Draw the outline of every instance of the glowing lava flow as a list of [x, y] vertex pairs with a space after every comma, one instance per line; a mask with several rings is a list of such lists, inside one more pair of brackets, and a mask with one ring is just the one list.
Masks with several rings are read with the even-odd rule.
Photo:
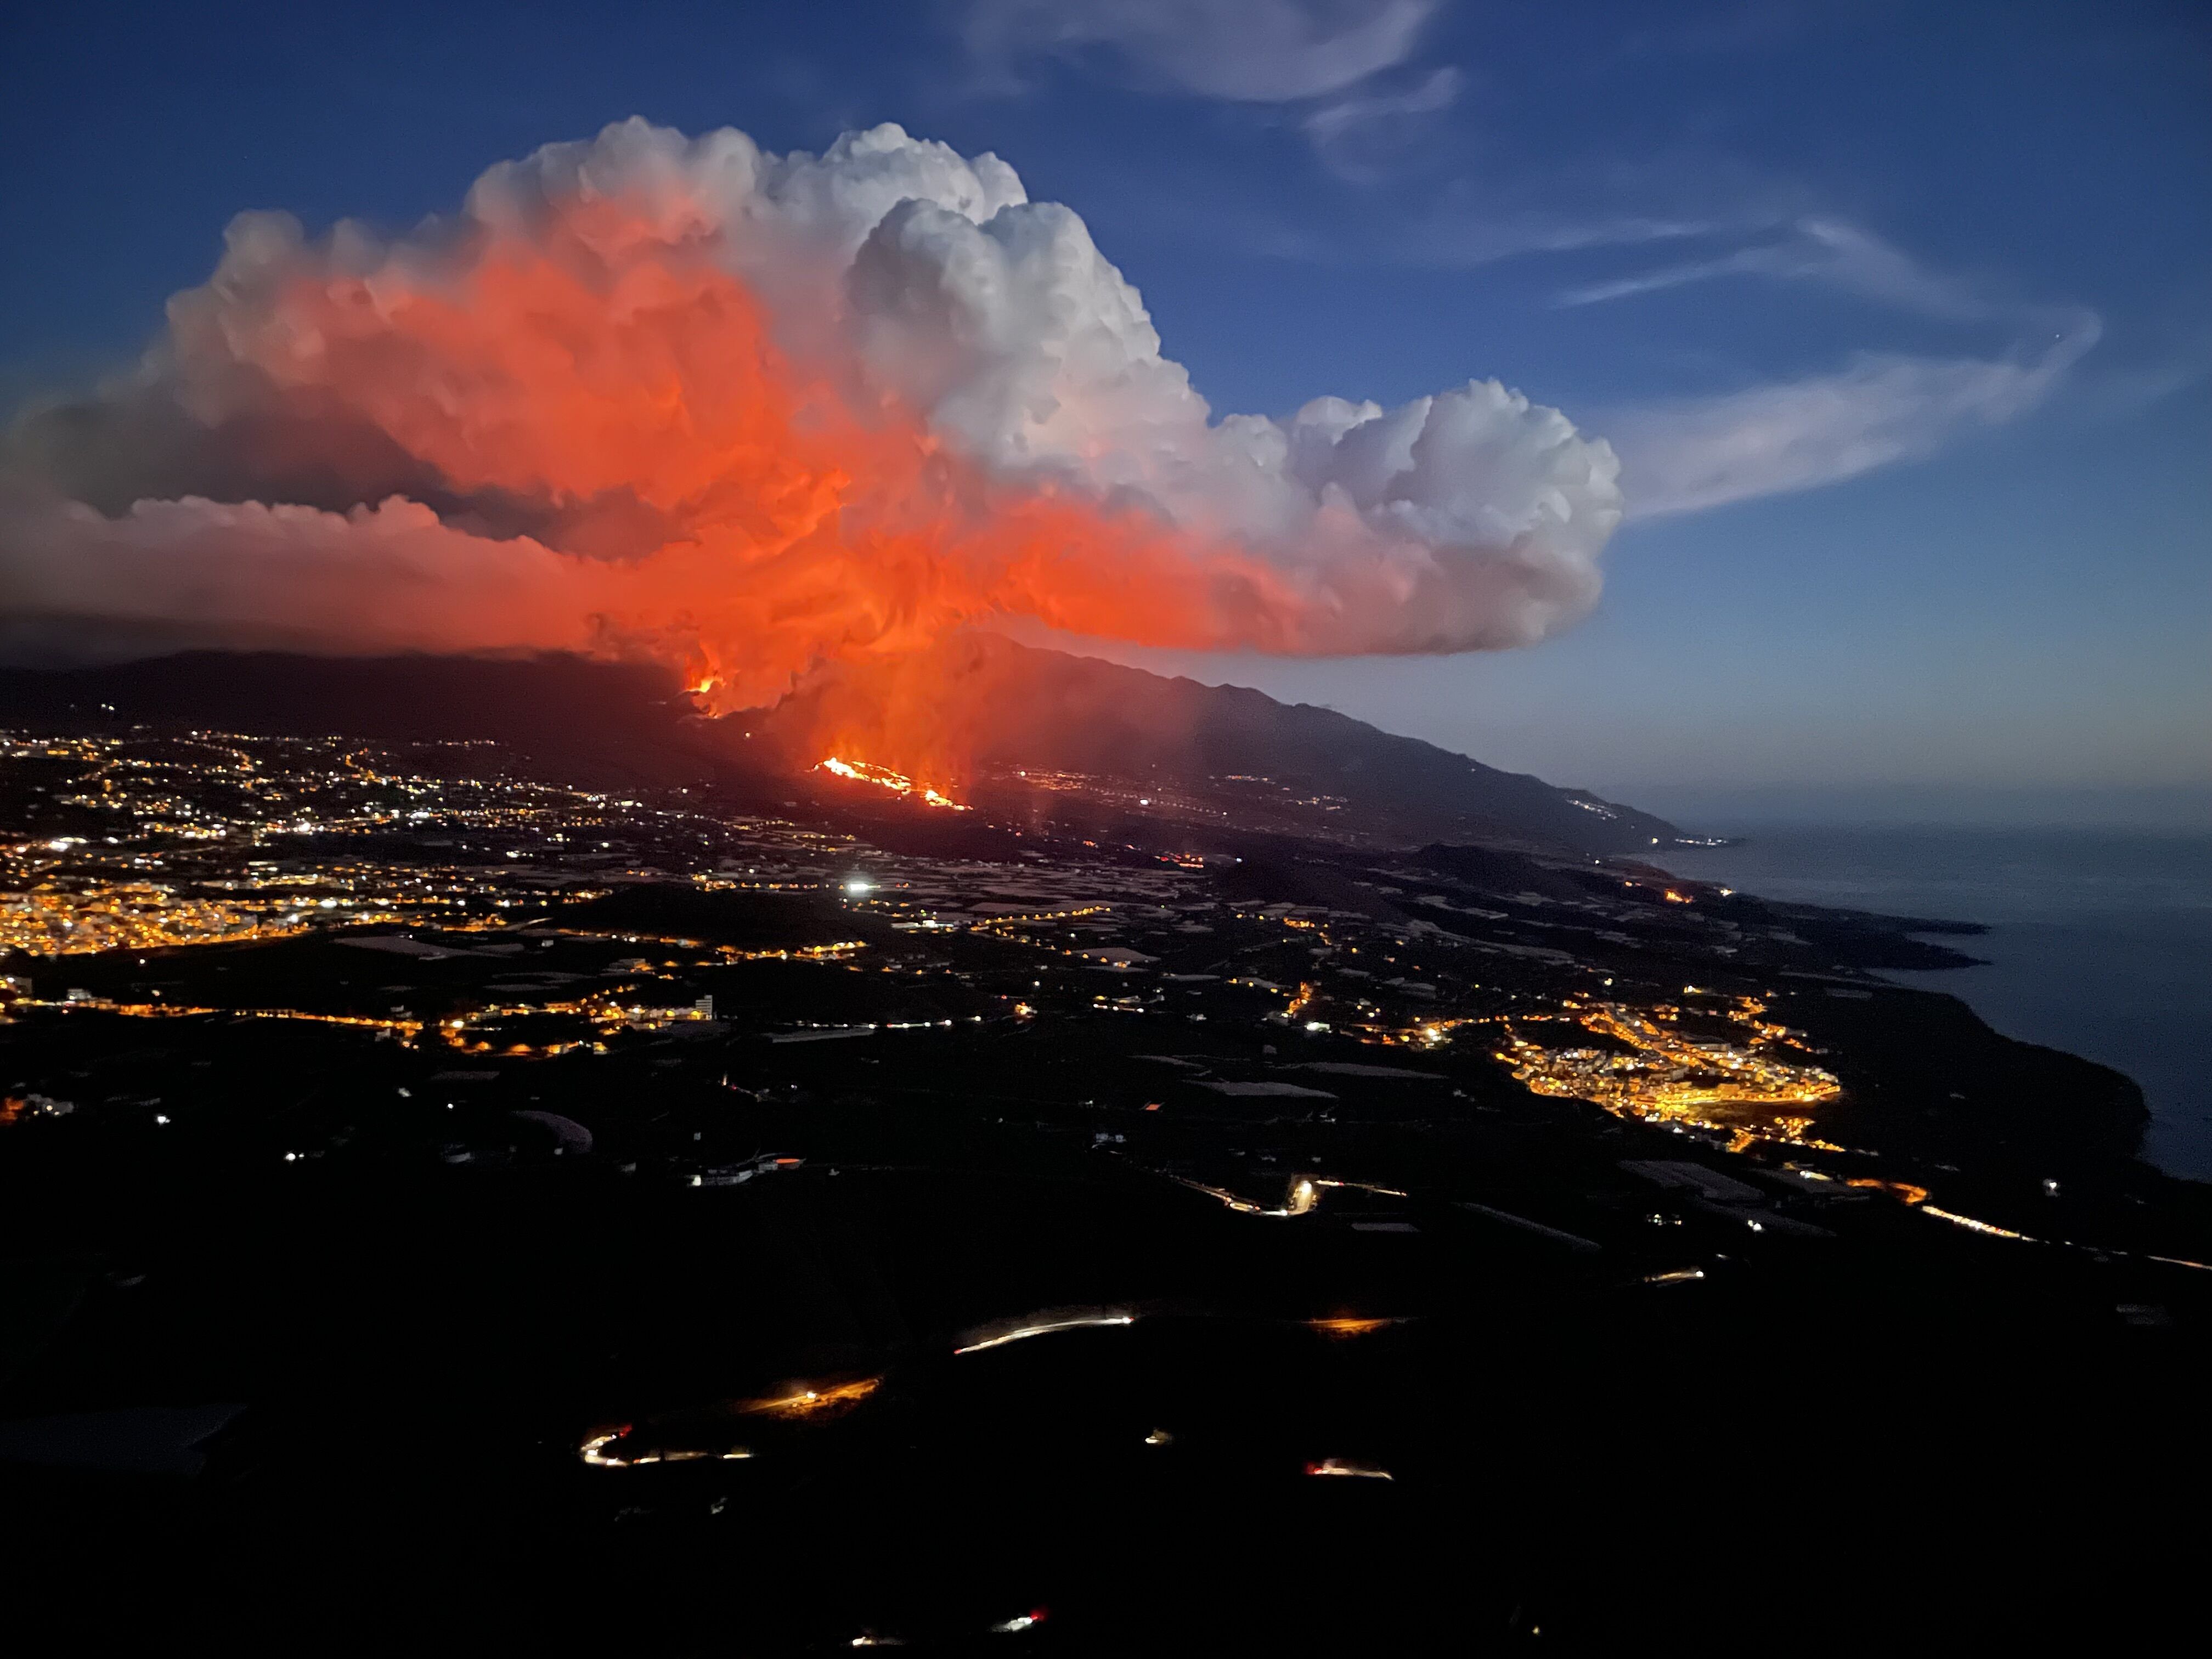
[[970, 811], [967, 805], [951, 799], [933, 787], [916, 783], [913, 779], [889, 769], [862, 762], [848, 762], [834, 756], [819, 762], [816, 769], [847, 779], [872, 784], [901, 794], [908, 795], [929, 805], [960, 811]]

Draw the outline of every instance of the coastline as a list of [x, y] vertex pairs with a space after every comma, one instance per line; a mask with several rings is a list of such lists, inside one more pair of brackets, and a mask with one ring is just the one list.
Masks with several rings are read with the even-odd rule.
[[1792, 823], [1738, 826], [1727, 847], [1668, 848], [1668, 864], [1686, 879], [1720, 881], [1782, 902], [1869, 909], [1915, 921], [1937, 916], [1957, 919], [1927, 931], [1946, 939], [1972, 937], [1972, 955], [1946, 965], [1898, 963], [1880, 967], [1881, 977], [1901, 987], [1955, 996], [2004, 1036], [2092, 1060], [2128, 1076], [2142, 1087], [2151, 1115], [2140, 1156], [2172, 1176], [2212, 1181], [2212, 836], [2172, 832], [2049, 831], [1914, 826], [1808, 826]]

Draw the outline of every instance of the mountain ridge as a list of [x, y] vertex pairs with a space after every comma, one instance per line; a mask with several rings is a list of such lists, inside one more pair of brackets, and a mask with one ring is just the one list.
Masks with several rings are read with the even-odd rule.
[[[1327, 832], [1352, 825], [1364, 836], [1407, 844], [1460, 837], [1584, 854], [1630, 853], [1674, 841], [1675, 827], [1656, 816], [1376, 728], [1336, 711], [986, 637], [930, 667], [948, 726], [957, 726], [994, 800], [1020, 788], [1025, 769], [1156, 784], [1192, 804], [1196, 817]], [[829, 687], [805, 686], [772, 709], [702, 717], [674, 674], [659, 665], [567, 656], [338, 658], [199, 651], [85, 668], [0, 668], [0, 722], [58, 731], [129, 725], [420, 741], [495, 740], [562, 766], [584, 781], [608, 785], [716, 780], [787, 804], [794, 787], [814, 789]], [[847, 707], [880, 707], [888, 690], [862, 679], [834, 686]]]

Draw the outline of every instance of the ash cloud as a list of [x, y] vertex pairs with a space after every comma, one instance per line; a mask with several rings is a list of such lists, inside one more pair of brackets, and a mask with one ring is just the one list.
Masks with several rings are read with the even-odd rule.
[[1214, 414], [1074, 211], [1030, 199], [1012, 167], [884, 127], [844, 136], [822, 155], [773, 155], [732, 130], [692, 138], [635, 120], [487, 171], [459, 214], [386, 241], [348, 223], [315, 241], [283, 215], [241, 215], [210, 281], [172, 300], [165, 332], [130, 377], [18, 418], [0, 447], [0, 648], [146, 639], [325, 650], [585, 648], [680, 658], [738, 701], [769, 699], [823, 662], [925, 645], [957, 628], [1012, 617], [1134, 642], [1311, 653], [1437, 653], [1528, 644], [1576, 620], [1596, 597], [1599, 554], [1621, 518], [1617, 464], [1607, 445], [1494, 381], [1478, 380], [1393, 408], [1323, 397], [1285, 418]]

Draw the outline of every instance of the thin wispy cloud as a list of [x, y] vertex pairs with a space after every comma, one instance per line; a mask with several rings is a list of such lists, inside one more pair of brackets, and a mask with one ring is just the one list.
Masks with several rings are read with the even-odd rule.
[[1179, 193], [1152, 192], [1141, 201], [1144, 217], [1152, 228], [1197, 243], [1232, 246], [1239, 255], [1340, 270], [1403, 269], [1469, 271], [1521, 258], [1571, 253], [1595, 248], [1677, 240], [1710, 234], [1716, 228], [1711, 221], [1592, 210], [1585, 216], [1559, 211], [1445, 203], [1410, 220], [1387, 209], [1353, 208], [1328, 220], [1291, 215], [1220, 185], [1194, 186], [1186, 179]]
[[1553, 304], [1568, 307], [1616, 302], [1729, 277], [1810, 283], [1933, 319], [2007, 327], [2019, 337], [1998, 356], [1942, 356], [1863, 351], [1840, 369], [1705, 396], [1665, 400], [1617, 412], [1605, 425], [1622, 456], [1632, 516], [1676, 514], [1832, 484], [1897, 463], [1928, 458], [1971, 430], [2008, 423], [2038, 408], [2103, 332], [2100, 318], [2081, 308], [2029, 305], [1929, 267], [1877, 234], [1838, 219], [1806, 215], [1790, 223], [1787, 232], [1704, 259], [1675, 263], [1565, 290]]
[[969, 0], [957, 9], [960, 33], [973, 58], [987, 70], [1011, 81], [1034, 59], [1104, 60], [1127, 76], [1201, 96], [1249, 103], [1292, 103], [1340, 94], [1408, 60], [1443, 0]]
[[1342, 177], [1358, 182], [1378, 175], [1382, 161], [1395, 155], [1410, 140], [1410, 131], [1428, 117], [1442, 113], [1455, 104], [1466, 81], [1458, 69], [1448, 65], [1435, 70], [1401, 90], [1365, 92], [1323, 102], [1309, 111], [1300, 126], [1324, 162]]
[[1494, 210], [1447, 206], [1359, 249], [1341, 251], [1343, 258], [1441, 270], [1469, 270], [1527, 255], [1572, 253], [1598, 248], [1671, 242], [1711, 234], [1717, 228], [1712, 220], [1692, 215], [1681, 216], [1594, 209], [1580, 213], [1501, 207]]
[[1569, 288], [1555, 297], [1554, 304], [1565, 307], [1605, 303], [1734, 276], [1811, 282], [1932, 317], [1959, 320], [1984, 320], [2008, 310], [1964, 282], [1929, 270], [1909, 254], [1871, 232], [1839, 220], [1806, 216], [1788, 226], [1786, 234], [1716, 256]]
[[2098, 318], [2084, 313], [2040, 351], [2017, 350], [1990, 360], [1863, 353], [1841, 370], [1709, 396], [1668, 400], [1615, 412], [1602, 426], [1621, 459], [1630, 516], [1650, 517], [1706, 509], [1749, 499], [1820, 488], [1938, 452], [1970, 430], [2008, 423], [2041, 406], [2103, 331]]

